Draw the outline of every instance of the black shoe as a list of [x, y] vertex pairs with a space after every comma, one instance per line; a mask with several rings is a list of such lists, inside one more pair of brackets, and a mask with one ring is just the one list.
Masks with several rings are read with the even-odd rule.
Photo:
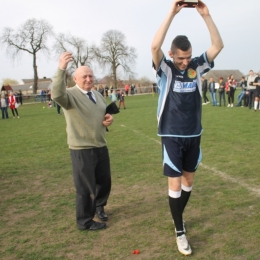
[[87, 229], [87, 230], [92, 231], [94, 231], [106, 228], [106, 224], [104, 223], [97, 222], [93, 221], [92, 225], [88, 228]]
[[104, 211], [98, 211], [100, 212], [96, 212], [98, 218], [103, 221], [107, 221], [108, 219], [107, 213], [106, 215]]

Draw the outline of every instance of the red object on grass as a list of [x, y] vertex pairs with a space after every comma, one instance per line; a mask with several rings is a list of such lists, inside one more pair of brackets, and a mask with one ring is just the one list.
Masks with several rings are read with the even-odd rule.
[[140, 250], [133, 250], [132, 254], [140, 254]]

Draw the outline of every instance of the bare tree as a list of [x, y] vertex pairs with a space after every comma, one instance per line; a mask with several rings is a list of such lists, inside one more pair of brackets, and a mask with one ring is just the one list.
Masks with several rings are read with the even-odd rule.
[[19, 56], [23, 51], [27, 52], [33, 56], [33, 66], [34, 76], [33, 93], [37, 93], [38, 83], [38, 77], [37, 66], [36, 61], [38, 52], [41, 51], [48, 55], [49, 54], [49, 50], [46, 44], [48, 39], [52, 34], [52, 27], [47, 21], [43, 20], [29, 19], [18, 29], [16, 34], [13, 29], [6, 27], [3, 32], [2, 36], [0, 38], [1, 44], [5, 46], [8, 54], [14, 59], [19, 57]]
[[18, 85], [18, 81], [14, 79], [8, 78], [3, 78], [2, 80], [2, 84], [3, 86], [12, 85]]
[[139, 84], [143, 86], [151, 86], [152, 85], [152, 81], [147, 77], [143, 76], [145, 77], [141, 77], [138, 81]]
[[122, 68], [125, 73], [129, 75], [133, 75], [133, 68], [135, 64], [135, 60], [137, 56], [135, 48], [126, 46], [125, 36], [122, 32], [115, 30], [110, 30], [103, 34], [100, 47], [96, 49], [95, 53], [98, 61], [101, 67], [110, 69], [111, 76], [113, 77], [114, 87], [117, 87], [118, 82], [117, 78], [118, 68]]
[[63, 52], [67, 51], [73, 54], [73, 61], [68, 69], [71, 73], [73, 71], [80, 66], [86, 65], [90, 66], [94, 58], [94, 53], [93, 46], [88, 46], [87, 41], [81, 38], [70, 35], [70, 34], [66, 35], [61, 33], [55, 37], [56, 41], [53, 47], [55, 52], [59, 57], [62, 52]]

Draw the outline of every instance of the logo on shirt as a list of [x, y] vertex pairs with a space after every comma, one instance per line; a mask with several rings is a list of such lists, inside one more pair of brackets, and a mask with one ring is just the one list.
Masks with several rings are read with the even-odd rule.
[[190, 68], [189, 70], [188, 68], [187, 74], [190, 79], [192, 79], [196, 78], [197, 74], [196, 71]]
[[196, 89], [196, 85], [197, 85], [196, 81], [190, 82], [185, 82], [175, 81], [173, 89], [174, 92], [183, 93], [194, 92]]

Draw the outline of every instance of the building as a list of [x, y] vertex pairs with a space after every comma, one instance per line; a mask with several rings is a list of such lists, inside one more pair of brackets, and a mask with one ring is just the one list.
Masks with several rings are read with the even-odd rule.
[[208, 80], [208, 82], [211, 77], [213, 78], [215, 82], [218, 82], [221, 76], [222, 78], [223, 76], [224, 81], [228, 80], [227, 79], [230, 75], [234, 75], [234, 79], [238, 82], [241, 80], [242, 76], [246, 76], [238, 70], [211, 70], [206, 74], [205, 73], [204, 78]]
[[[34, 79], [22, 79], [22, 82], [25, 84], [12, 85], [11, 87], [14, 92], [20, 92], [20, 91], [25, 95], [32, 94], [33, 92], [33, 87]], [[52, 86], [52, 80], [49, 78], [43, 77], [45, 78], [39, 79], [38, 80], [38, 86], [37, 93], [38, 93], [43, 90], [50, 90]]]

